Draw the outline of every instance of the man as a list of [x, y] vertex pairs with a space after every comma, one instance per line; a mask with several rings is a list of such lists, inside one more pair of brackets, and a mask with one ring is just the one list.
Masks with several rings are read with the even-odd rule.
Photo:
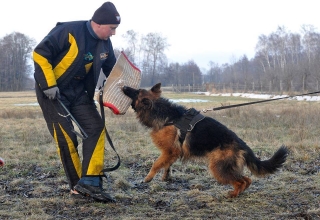
[[[103, 190], [101, 177], [103, 168], [104, 156], [105, 130], [105, 125], [94, 103], [94, 95], [101, 68], [107, 78], [116, 62], [116, 61], [110, 37], [115, 34], [117, 28], [120, 23], [120, 16], [114, 4], [110, 2], [106, 2], [95, 11], [91, 20], [85, 21], [59, 22], [49, 33], [36, 47], [33, 53], [34, 65], [35, 69], [34, 76], [36, 83], [36, 91], [37, 99], [41, 108], [49, 130], [55, 141], [58, 148], [58, 152], [64, 168], [70, 187], [70, 191], [73, 196], [88, 195], [96, 200], [106, 202], [113, 202], [114, 200], [110, 195]], [[67, 113], [64, 109], [65, 106], [68, 110], [87, 136], [83, 141], [83, 161], [80, 160], [77, 148], [78, 144], [77, 137], [70, 119], [66, 117]]]

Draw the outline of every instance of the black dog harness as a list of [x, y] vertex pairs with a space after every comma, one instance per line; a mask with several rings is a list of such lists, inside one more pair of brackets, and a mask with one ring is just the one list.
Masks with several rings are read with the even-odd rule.
[[182, 144], [184, 140], [187, 133], [188, 132], [192, 131], [196, 124], [205, 118], [206, 117], [199, 113], [201, 112], [193, 108], [190, 108], [184, 113], [182, 117], [175, 121], [166, 123], [166, 125], [173, 125], [180, 129], [180, 135], [179, 140], [181, 144]]

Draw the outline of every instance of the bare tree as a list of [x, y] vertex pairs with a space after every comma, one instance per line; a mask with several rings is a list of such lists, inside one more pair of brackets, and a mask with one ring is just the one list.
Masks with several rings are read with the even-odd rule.
[[25, 83], [31, 70], [30, 58], [32, 50], [35, 45], [35, 40], [28, 37], [23, 34], [17, 32], [13, 32], [13, 33], [5, 36], [4, 38], [0, 39], [0, 49], [1, 53], [0, 68], [0, 91], [19, 91], [24, 89]]
[[222, 71], [218, 63], [212, 62], [214, 61], [209, 61], [209, 66], [210, 68], [205, 79], [206, 82], [221, 83], [221, 73]]
[[317, 59], [319, 51], [320, 34], [316, 32], [315, 31], [315, 27], [311, 25], [303, 25], [302, 28], [303, 35], [302, 44], [304, 48], [304, 53], [306, 56], [304, 60], [304, 62], [302, 74], [303, 86], [303, 90], [306, 90], [306, 84], [310, 75], [315, 75], [318, 79], [319, 77], [319, 71], [317, 70], [313, 70], [313, 65], [320, 61]]
[[139, 35], [133, 30], [129, 30], [124, 34], [122, 36], [125, 40], [126, 38], [129, 47], [125, 50], [126, 54], [133, 63], [137, 64], [135, 58], [136, 60], [136, 56], [137, 44]]
[[[239, 69], [240, 74], [238, 74], [243, 76], [244, 86], [244, 88], [245, 92], [248, 88], [250, 82], [249, 81], [249, 61], [246, 55], [243, 55], [243, 56], [239, 61], [238, 63]], [[253, 80], [251, 79], [250, 79], [251, 81]]]
[[166, 67], [165, 72], [164, 78], [167, 85], [172, 84], [181, 84], [180, 74], [179, 74], [181, 71], [181, 66], [180, 64], [176, 62], [177, 63], [171, 63]]
[[167, 39], [161, 36], [161, 34], [157, 33], [150, 33], [142, 37], [141, 42], [141, 47], [144, 54], [143, 64], [143, 68], [147, 73], [151, 75], [151, 85], [153, 85], [155, 80], [155, 75], [157, 67], [157, 65], [161, 63], [165, 58], [166, 57], [164, 53], [165, 50], [170, 46], [167, 42]]
[[302, 53], [301, 36], [300, 34], [294, 34], [290, 33], [288, 37], [288, 41], [287, 46], [288, 55], [287, 62], [288, 60], [287, 67], [287, 82], [285, 90], [289, 91], [293, 91], [294, 87], [293, 83], [295, 78], [300, 76], [299, 75], [300, 71], [299, 72]]

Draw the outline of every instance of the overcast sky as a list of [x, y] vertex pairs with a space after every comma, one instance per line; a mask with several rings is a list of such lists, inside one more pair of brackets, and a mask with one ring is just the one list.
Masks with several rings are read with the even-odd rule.
[[[285, 26], [289, 32], [299, 33], [303, 24], [312, 25], [320, 32], [320, 24], [318, 0], [197, 0], [193, 1], [188, 0], [112, 0], [121, 15], [121, 23], [112, 39], [114, 48], [121, 48], [126, 47], [121, 36], [131, 29], [140, 34], [145, 34], [153, 32], [161, 33], [163, 37], [167, 37], [167, 41], [171, 46], [165, 52], [170, 62], [184, 63], [193, 60], [202, 68], [208, 69], [208, 62], [212, 61], [219, 64], [229, 63], [245, 54], [251, 59], [255, 53], [255, 46], [258, 41], [258, 37], [263, 34], [268, 35], [277, 30], [277, 26]], [[45, 35], [53, 28], [58, 21], [90, 20], [94, 12], [105, 1], [97, 0], [56, 0], [52, 1], [42, 0], [11, 0], [1, 3], [0, 14], [0, 38], [15, 31], [22, 33], [40, 42]]]

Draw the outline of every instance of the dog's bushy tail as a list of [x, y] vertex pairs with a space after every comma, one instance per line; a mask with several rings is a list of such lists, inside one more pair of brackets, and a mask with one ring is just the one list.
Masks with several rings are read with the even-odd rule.
[[283, 164], [285, 162], [288, 155], [288, 150], [286, 146], [281, 146], [270, 159], [262, 161], [257, 158], [253, 153], [252, 151], [248, 152], [246, 156], [245, 157], [249, 170], [256, 176], [261, 177], [270, 174], [275, 173]]

